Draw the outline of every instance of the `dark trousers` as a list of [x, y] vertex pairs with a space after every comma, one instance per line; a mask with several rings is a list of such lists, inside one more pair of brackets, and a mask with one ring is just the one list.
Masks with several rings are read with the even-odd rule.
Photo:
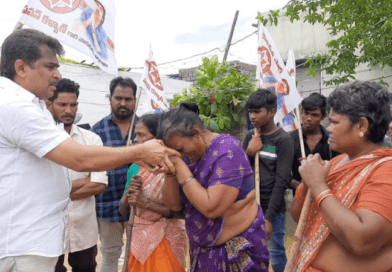
[[[92, 247], [81, 251], [69, 253], [68, 256], [68, 260], [69, 264], [72, 268], [72, 272], [95, 272], [96, 266], [97, 264], [95, 258], [96, 260], [97, 250], [97, 245], [96, 245]], [[59, 258], [55, 268], [55, 272], [66, 272], [67, 270], [65, 266], [64, 265], [64, 260], [65, 256], [61, 255]]]

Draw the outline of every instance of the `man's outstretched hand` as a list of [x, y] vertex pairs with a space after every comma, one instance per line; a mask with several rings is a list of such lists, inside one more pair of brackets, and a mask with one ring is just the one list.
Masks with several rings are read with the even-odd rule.
[[175, 173], [175, 168], [172, 162], [170, 161], [169, 156], [176, 156], [181, 157], [180, 153], [176, 151], [165, 146], [162, 140], [153, 139], [146, 142], [140, 145], [141, 151], [143, 156], [141, 160], [137, 164], [144, 167], [149, 171], [155, 173], [161, 172], [164, 173], [170, 172], [171, 173]]

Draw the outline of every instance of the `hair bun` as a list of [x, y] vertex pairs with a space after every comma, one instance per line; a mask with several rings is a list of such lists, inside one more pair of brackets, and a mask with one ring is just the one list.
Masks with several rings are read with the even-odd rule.
[[190, 102], [185, 102], [180, 104], [180, 109], [183, 109], [194, 112], [198, 114], [199, 114], [199, 109], [197, 105], [197, 104]]

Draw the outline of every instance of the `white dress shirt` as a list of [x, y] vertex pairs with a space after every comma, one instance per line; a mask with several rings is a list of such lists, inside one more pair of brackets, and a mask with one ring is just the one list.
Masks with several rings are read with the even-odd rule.
[[[91, 196], [87, 198], [71, 201], [68, 205], [66, 213], [66, 229], [65, 236], [66, 252], [75, 252], [90, 248], [98, 243], [98, 228], [95, 204], [95, 196]], [[92, 146], [103, 146], [101, 138], [96, 134], [88, 130], [86, 130], [75, 125], [73, 125], [70, 134], [71, 138], [81, 145]], [[107, 185], [108, 183], [107, 171], [99, 172], [87, 172], [78, 172], [68, 169], [69, 180], [71, 181], [88, 177], [90, 174], [90, 181]]]
[[70, 137], [67, 133], [58, 129], [50, 115], [46, 114], [42, 102], [30, 92], [5, 77], [0, 77], [0, 259], [9, 256], [34, 255], [49, 257], [55, 257], [61, 255], [64, 249], [63, 239], [64, 235], [64, 215], [69, 199], [71, 185], [68, 180], [65, 168], [44, 158], [45, 155]]

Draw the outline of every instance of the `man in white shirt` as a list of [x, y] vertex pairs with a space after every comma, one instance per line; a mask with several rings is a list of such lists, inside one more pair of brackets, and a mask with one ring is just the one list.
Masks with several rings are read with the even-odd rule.
[[116, 148], [79, 145], [67, 133], [58, 129], [49, 115], [45, 114], [43, 102], [53, 96], [57, 83], [61, 78], [57, 56], [63, 54], [63, 48], [58, 41], [38, 31], [30, 29], [23, 29], [14, 32], [6, 38], [1, 49], [0, 86], [0, 195], [0, 271], [40, 272], [53, 271], [59, 256], [63, 254], [64, 248], [63, 238], [64, 232], [64, 213], [68, 203], [71, 187], [63, 166], [79, 172], [88, 172], [109, 170], [130, 163], [136, 163], [154, 171], [175, 171], [168, 157], [172, 155], [179, 156], [178, 152], [167, 148], [158, 140], [131, 147]]
[[[67, 207], [65, 221], [66, 225], [65, 232], [65, 243], [66, 247], [65, 252], [68, 253], [68, 262], [72, 268], [72, 272], [95, 272], [96, 263], [95, 259], [97, 252], [98, 228], [95, 205], [95, 195], [103, 193], [108, 183], [108, 178], [106, 172], [76, 172], [69, 169], [68, 174], [69, 179], [72, 183], [72, 187], [70, 196], [71, 200]], [[74, 124], [75, 118], [78, 108], [79, 84], [71, 80], [63, 78], [57, 83], [56, 90], [53, 97], [46, 102], [47, 107], [56, 122], [63, 124], [65, 130], [71, 137], [75, 141], [80, 144], [90, 146], [103, 146], [102, 140], [99, 136], [92, 132], [79, 127]], [[67, 270], [64, 264], [64, 254], [60, 256], [55, 268], [55, 272], [66, 272]]]

